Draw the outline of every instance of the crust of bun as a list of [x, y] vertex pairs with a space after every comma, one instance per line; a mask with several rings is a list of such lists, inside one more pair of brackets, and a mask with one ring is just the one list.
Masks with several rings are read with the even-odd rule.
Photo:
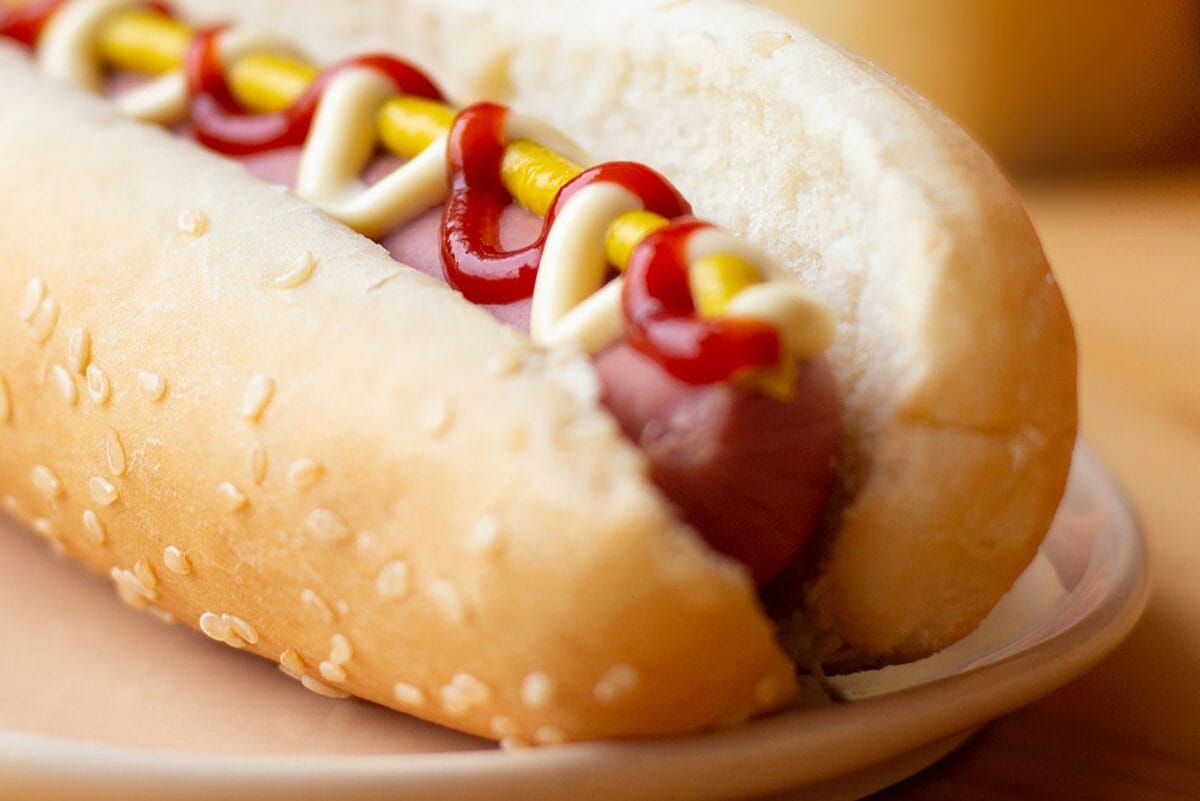
[[[120, 119], [102, 102], [44, 80], [12, 48], [0, 48], [0, 103], [12, 124], [0, 126], [0, 173], [12, 202], [0, 218], [0, 311], [8, 333], [0, 341], [5, 414], [0, 422], [0, 495], [9, 511], [98, 572], [113, 575], [122, 596], [136, 605], [159, 608], [229, 644], [303, 670], [310, 688], [342, 690], [483, 736], [533, 742], [689, 731], [744, 717], [792, 696], [794, 676], [744, 570], [714, 555], [671, 511], [645, 478], [642, 458], [598, 407], [595, 377], [583, 356], [540, 352], [441, 284], [396, 264], [377, 246], [229, 162], [159, 130]], [[279, 281], [299, 261], [312, 269], [307, 282]]]
[[803, 618], [788, 622], [804, 658], [834, 670], [920, 658], [971, 631], [1032, 558], [1062, 495], [1076, 430], [1076, 356], [1071, 322], [1033, 229], [1012, 188], [980, 149], [934, 108], [881, 71], [773, 13], [722, 0], [609, 0], [529, 4], [510, 0], [361, 0], [349, 16], [318, 0], [275, 0], [185, 1], [197, 15], [224, 15], [284, 31], [324, 59], [372, 46], [394, 49], [430, 69], [458, 97], [500, 100], [562, 127], [599, 158], [634, 158], [658, 167], [682, 188], [699, 213], [763, 246], [813, 286], [840, 314], [839, 337], [830, 357], [845, 399], [848, 457], [843, 467], [844, 502], [817, 567], [800, 569], [801, 599], [785, 591], [784, 607], [799, 599]]
[[[102, 104], [34, 77], [20, 54], [0, 52], [0, 102], [22, 125], [0, 127], [1, 174], [22, 200], [0, 220], [0, 306], [18, 333], [0, 343], [0, 371], [11, 410], [0, 428], [0, 485], [12, 511], [97, 570], [114, 573], [122, 593], [271, 659], [294, 651], [308, 677], [479, 735], [539, 741], [685, 731], [738, 719], [793, 695], [795, 681], [744, 572], [709, 552], [645, 481], [643, 460], [596, 405], [595, 376], [582, 358], [538, 352], [439, 284], [397, 267], [378, 247], [194, 145], [116, 118]], [[971, 630], [1031, 558], [1062, 492], [1075, 430], [1074, 348], [1069, 320], [1032, 229], [1011, 189], [982, 154], [934, 110], [881, 73], [776, 16], [721, 0], [539, 3], [361, 0], [351, 16], [324, 2], [181, 2], [202, 20], [221, 13], [291, 35], [324, 59], [378, 45], [412, 56], [462, 99], [496, 98], [563, 127], [600, 158], [638, 158], [666, 172], [704, 215], [766, 247], [824, 296], [841, 318], [831, 359], [847, 408], [843, 499], [818, 560], [797, 575], [802, 658], [836, 669], [918, 657]], [[85, 330], [89, 360], [110, 382], [111, 394], [96, 404], [76, 369]], [[292, 289], [276, 280], [312, 254], [312, 279]], [[43, 288], [29, 321], [21, 319], [30, 282]]]

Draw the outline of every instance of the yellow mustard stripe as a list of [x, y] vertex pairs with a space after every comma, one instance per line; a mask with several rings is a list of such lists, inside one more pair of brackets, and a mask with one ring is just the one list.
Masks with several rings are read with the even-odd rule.
[[633, 251], [639, 243], [651, 234], [667, 225], [667, 220], [661, 216], [645, 210], [626, 213], [615, 220], [610, 226], [606, 240], [606, 254], [609, 262], [623, 270], [628, 263]]
[[453, 123], [455, 113], [451, 108], [439, 102], [411, 96], [393, 98], [380, 109], [378, 122], [381, 139], [385, 147], [397, 154], [416, 154], [421, 152], [445, 133]]
[[193, 35], [191, 29], [185, 24], [148, 9], [133, 9], [115, 16], [106, 26], [99, 40], [99, 54], [103, 60], [128, 70], [156, 75], [178, 68], [183, 61], [187, 46]]
[[543, 217], [547, 214], [560, 188], [582, 172], [582, 168], [568, 159], [539, 144], [526, 140], [515, 140], [508, 145], [501, 164], [501, 171], [505, 184], [516, 200], [531, 211]]
[[[100, 54], [105, 61], [122, 69], [157, 74], [179, 67], [194, 32], [187, 25], [151, 10], [139, 9], [122, 12], [106, 25], [99, 38]], [[249, 54], [229, 66], [229, 84], [235, 96], [248, 110], [264, 113], [280, 111], [288, 107], [319, 73], [312, 65], [276, 53]], [[579, 173], [582, 168], [544, 147], [528, 141], [510, 142], [502, 163], [502, 179], [516, 201], [537, 214], [544, 215], [560, 187]], [[384, 106], [379, 115], [381, 140], [386, 147], [402, 157], [412, 158], [448, 129], [455, 112], [444, 104], [408, 97], [397, 97]], [[606, 251], [614, 264], [623, 269], [636, 245], [649, 233], [665, 225], [666, 219], [648, 212], [632, 212], [613, 222], [606, 238]], [[743, 263], [733, 267], [728, 286], [743, 285], [742, 277], [751, 267]], [[722, 265], [732, 264], [732, 257], [722, 260]]]
[[714, 318], [722, 315], [730, 301], [742, 290], [759, 282], [758, 270], [734, 255], [718, 254], [699, 259], [689, 267], [689, 285], [698, 313], [703, 317]]
[[271, 53], [253, 53], [236, 60], [227, 68], [227, 79], [232, 92], [246, 108], [259, 113], [273, 113], [287, 109], [318, 76], [320, 70], [315, 67], [285, 56]]

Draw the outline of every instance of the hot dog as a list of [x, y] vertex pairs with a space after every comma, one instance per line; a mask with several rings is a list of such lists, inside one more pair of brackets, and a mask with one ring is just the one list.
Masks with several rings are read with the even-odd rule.
[[[462, 104], [443, 146], [423, 145], [406, 166], [434, 161], [430, 181], [444, 206], [400, 229], [355, 211], [352, 189], [308, 156], [337, 119], [327, 97], [315, 104], [296, 169], [251, 151], [221, 158], [198, 144], [286, 133], [289, 120], [240, 117], [220, 91], [238, 84], [235, 39], [177, 22], [184, 44], [162, 78], [101, 102], [38, 76], [23, 48], [5, 50], [0, 98], [22, 123], [0, 133], [6, 175], [26, 201], [0, 225], [7, 271], [0, 292], [28, 332], [2, 353], [6, 459], [0, 478], [11, 511], [93, 568], [111, 575], [127, 601], [165, 611], [224, 642], [276, 660], [318, 692], [349, 692], [471, 732], [517, 743], [696, 731], [781, 706], [795, 694], [794, 666], [832, 670], [918, 657], [970, 631], [1031, 557], [1062, 491], [1074, 429], [1074, 352], [1068, 317], [1030, 227], [1006, 183], [962, 135], [904, 90], [780, 20], [727, 3], [554, 5], [533, 12], [505, 4], [363, 2], [355, 19], [440, 72]], [[417, 263], [424, 229], [441, 252], [420, 265], [522, 325], [514, 295], [452, 274], [476, 248], [470, 215], [454, 216], [455, 202], [477, 194], [453, 146], [510, 119], [480, 98], [529, 110], [579, 136], [593, 153], [654, 164], [652, 193], [678, 222], [633, 236], [616, 340], [593, 347], [539, 347], [440, 283], [403, 266], [347, 226], [352, 224]], [[821, 332], [824, 308], [837, 318], [837, 338], [783, 339], [781, 318], [717, 313], [777, 348], [752, 347], [736, 359], [686, 360], [660, 337], [664, 318], [693, 332], [702, 316], [634, 286], [678, 285], [695, 259], [661, 260], [707, 228], [682, 217], [694, 209], [747, 237], [722, 236], [702, 256], [728, 255], [804, 300], [748, 241], [758, 241], [813, 289], [805, 332]], [[114, 27], [162, 10], [78, 0], [58, 6], [32, 38], [38, 57], [81, 75], [45, 43], [88, 41], [87, 55], [119, 47]], [[332, 27], [329, 8], [298, 3], [288, 15], [296, 40], [333, 58], [362, 37]], [[374, 61], [342, 67], [386, 96], [443, 94], [399, 68], [382, 82]], [[520, 233], [520, 212], [506, 212], [482, 238], [492, 252]], [[740, 529], [779, 532], [784, 544], [745, 548]], [[377, 135], [359, 123], [344, 134], [369, 158]], [[135, 105], [181, 135], [117, 118]], [[319, 202], [307, 203], [246, 172], [246, 166]], [[236, 17], [272, 14], [267, 3], [239, 5]], [[768, 142], [745, 133], [758, 123], [775, 126]], [[679, 409], [703, 422], [670, 428]], [[562, 156], [573, 147], [538, 126]], [[91, 67], [92, 92], [105, 91], [101, 69]], [[171, 109], [181, 80], [186, 116]]]

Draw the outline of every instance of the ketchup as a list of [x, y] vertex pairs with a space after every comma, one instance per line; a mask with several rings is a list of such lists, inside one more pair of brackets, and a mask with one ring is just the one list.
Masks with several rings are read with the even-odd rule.
[[[506, 146], [507, 107], [485, 102], [466, 107], [455, 118], [447, 140], [447, 172], [450, 194], [442, 213], [439, 248], [445, 279], [473, 303], [510, 304], [532, 296], [545, 243], [558, 213], [576, 192], [596, 182], [616, 183], [639, 198], [645, 209], [675, 222], [640, 243], [631, 256], [622, 302], [631, 343], [681, 381], [694, 384], [724, 382], [749, 369], [777, 365], [782, 349], [777, 332], [764, 323], [732, 319], [701, 319], [697, 314], [687, 282], [686, 237], [706, 225], [690, 219], [691, 207], [674, 186], [658, 172], [634, 162], [608, 162], [583, 171], [558, 191], [535, 241], [521, 248], [505, 249], [500, 245], [499, 218], [512, 199], [502, 182], [501, 167]], [[261, 114], [246, 111], [236, 99], [228, 83], [218, 44], [225, 25], [201, 30], [187, 46], [183, 67], [190, 98], [189, 113], [192, 132], [198, 142], [225, 155], [245, 156], [304, 144], [322, 97], [334, 77], [346, 69], [367, 68], [387, 78], [400, 93], [442, 102], [443, 94], [429, 78], [409, 63], [385, 54], [367, 54], [344, 60], [322, 71], [291, 106], [282, 112]], [[36, 0], [30, 4], [0, 11], [0, 35], [33, 48], [49, 20], [66, 0]], [[148, 0], [145, 5], [170, 16], [164, 3]]]
[[[11, 8], [0, 6], [0, 38], [10, 38], [29, 48], [34, 48], [45, 26], [67, 0], [38, 0], [27, 4]], [[174, 16], [166, 3], [157, 0], [147, 0], [142, 4], [166, 16]]]
[[0, 8], [0, 36], [12, 39], [31, 49], [36, 43], [44, 27], [65, 0], [39, 0], [29, 4], [12, 8]]
[[[500, 245], [500, 215], [513, 200], [501, 179], [508, 108], [481, 102], [458, 113], [447, 138], [447, 181], [451, 191], [441, 215], [438, 254], [446, 279], [474, 303], [508, 304], [531, 297], [548, 234], [566, 203], [580, 190], [595, 183], [614, 183], [638, 197], [645, 208], [670, 222], [646, 238], [631, 253], [621, 300], [628, 341], [597, 356], [597, 370], [626, 378], [604, 382], [606, 403], [628, 436], [646, 449], [651, 477], [713, 546], [747, 565], [761, 584], [772, 577], [798, 554], [816, 525], [835, 479], [832, 465], [840, 446], [840, 414], [831, 374], [820, 359], [801, 367], [796, 377], [800, 389], [789, 410], [777, 400], [740, 385], [719, 386], [748, 370], [778, 365], [782, 349], [779, 334], [768, 324], [750, 320], [700, 318], [688, 282], [688, 240], [710, 226], [691, 217], [691, 206], [668, 180], [651, 168], [631, 162], [610, 162], [586, 169], [558, 190], [534, 243], [508, 251]], [[241, 157], [304, 144], [324, 93], [335, 75], [348, 68], [369, 68], [389, 80], [399, 93], [441, 101], [443, 95], [432, 81], [410, 64], [387, 55], [369, 54], [342, 61], [324, 70], [288, 109], [274, 114], [253, 114], [242, 107], [229, 86], [218, 48], [221, 26], [201, 31], [188, 45], [184, 60], [192, 132], [199, 142], [221, 153]], [[34, 48], [46, 25], [66, 0], [38, 0], [18, 8], [0, 11], [0, 35]], [[690, 421], [717, 419], [718, 429], [706, 430]], [[146, 1], [144, 5], [170, 15], [164, 4]], [[686, 402], [688, 414], [673, 414]], [[798, 453], [811, 453], [813, 458], [796, 460]]]
[[685, 383], [706, 384], [727, 381], [746, 369], [771, 367], [779, 362], [781, 353], [779, 335], [774, 328], [762, 322], [729, 318], [705, 319], [698, 317], [688, 281], [686, 246], [691, 235], [711, 226], [707, 223], [689, 219], [675, 222], [650, 235], [634, 249], [627, 267], [622, 299], [630, 342], [637, 349], [657, 361], [671, 374]]
[[691, 213], [689, 204], [663, 176], [646, 166], [631, 162], [610, 162], [586, 170], [560, 188], [546, 216], [540, 235], [530, 245], [506, 251], [499, 246], [499, 222], [501, 213], [513, 201], [501, 178], [501, 165], [506, 145], [505, 130], [508, 108], [491, 103], [478, 103], [459, 112], [449, 134], [447, 159], [450, 196], [442, 215], [440, 252], [447, 281], [474, 303], [505, 304], [531, 297], [544, 246], [558, 213], [573, 194], [596, 182], [615, 182], [638, 197], [647, 209], [668, 218]]
[[376, 71], [391, 81], [400, 93], [441, 101], [443, 97], [439, 89], [421, 72], [403, 60], [384, 54], [367, 54], [345, 60], [325, 69], [287, 110], [273, 114], [257, 114], [246, 112], [234, 97], [228, 85], [218, 46], [218, 38], [226, 26], [218, 26], [202, 30], [191, 42], [185, 55], [184, 68], [191, 100], [190, 117], [195, 138], [210, 149], [232, 156], [244, 156], [304, 144], [322, 95], [333, 77], [344, 70], [363, 67]]

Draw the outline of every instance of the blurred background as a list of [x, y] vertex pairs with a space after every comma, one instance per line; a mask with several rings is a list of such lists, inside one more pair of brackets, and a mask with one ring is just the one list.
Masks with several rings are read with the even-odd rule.
[[1142, 623], [1113, 656], [1076, 683], [988, 727], [963, 749], [926, 773], [881, 795], [880, 799], [1200, 799], [1200, 697], [1194, 686], [1200, 671], [1200, 355], [1200, 0], [761, 0], [886, 68], [938, 105], [990, 150], [1017, 184], [1071, 309], [1079, 345], [1082, 436], [1119, 477], [1141, 518], [1151, 555], [1154, 593]]
[[1195, 0], [762, 0], [762, 4], [791, 16], [880, 65], [921, 92], [969, 131], [1008, 167], [1022, 172], [1090, 168], [1200, 155], [1200, 3]]

